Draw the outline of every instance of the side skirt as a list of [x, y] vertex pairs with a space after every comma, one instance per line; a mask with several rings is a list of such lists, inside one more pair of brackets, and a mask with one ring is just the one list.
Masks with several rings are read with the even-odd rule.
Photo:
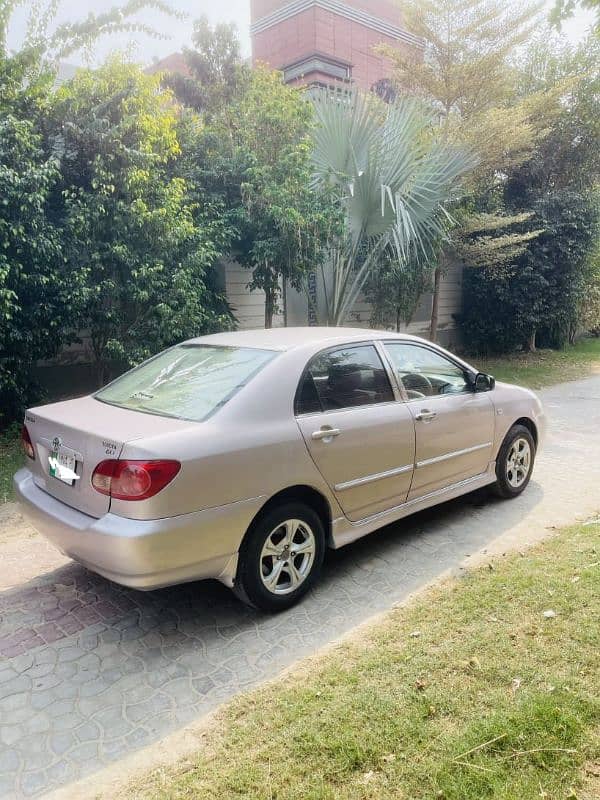
[[338, 549], [380, 528], [417, 512], [468, 493], [495, 482], [495, 460], [489, 464], [486, 472], [480, 474], [411, 500], [400, 505], [357, 522], [351, 522], [345, 517], [338, 518], [332, 522], [332, 532], [333, 548]]

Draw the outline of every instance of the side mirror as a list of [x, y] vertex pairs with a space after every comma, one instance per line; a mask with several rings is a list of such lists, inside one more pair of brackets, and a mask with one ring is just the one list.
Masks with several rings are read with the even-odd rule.
[[474, 379], [473, 386], [475, 392], [485, 392], [493, 390], [495, 387], [496, 382], [494, 377], [490, 375], [483, 373], [477, 373]]

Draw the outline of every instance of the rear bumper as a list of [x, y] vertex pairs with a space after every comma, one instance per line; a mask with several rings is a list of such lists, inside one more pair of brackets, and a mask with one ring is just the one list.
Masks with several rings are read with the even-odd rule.
[[46, 493], [36, 485], [30, 471], [24, 467], [14, 476], [14, 488], [24, 514], [35, 528], [53, 543], [60, 551], [97, 573], [117, 583], [138, 589], [149, 590], [183, 582], [209, 578], [218, 579], [232, 587], [237, 567], [237, 553], [245, 532], [264, 501], [260, 497], [198, 512], [155, 520], [132, 520], [109, 513], [98, 519], [70, 507]]

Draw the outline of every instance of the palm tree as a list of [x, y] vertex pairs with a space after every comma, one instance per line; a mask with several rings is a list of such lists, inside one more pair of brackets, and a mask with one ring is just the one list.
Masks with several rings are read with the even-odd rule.
[[315, 188], [335, 188], [342, 206], [345, 223], [343, 235], [334, 237], [321, 268], [325, 294], [326, 324], [341, 325], [347, 319], [369, 276], [386, 258], [393, 257], [401, 266], [415, 257], [425, 263], [433, 257], [436, 248], [446, 235], [451, 220], [445, 208], [451, 201], [456, 179], [473, 166], [474, 160], [470, 154], [437, 138], [432, 121], [420, 102], [413, 98], [401, 98], [389, 106], [372, 95], [357, 93], [342, 95], [329, 90], [320, 90], [312, 95], [316, 112], [313, 156]]

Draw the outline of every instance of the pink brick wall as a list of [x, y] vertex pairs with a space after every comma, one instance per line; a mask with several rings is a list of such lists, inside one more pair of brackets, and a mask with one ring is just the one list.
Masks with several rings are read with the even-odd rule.
[[[283, 21], [253, 36], [253, 59], [255, 63], [264, 62], [277, 69], [290, 64], [316, 52], [338, 57], [353, 64], [352, 74], [354, 82], [363, 89], [370, 89], [376, 81], [390, 76], [391, 68], [388, 60], [374, 53], [374, 48], [383, 42], [398, 48], [406, 48], [405, 44], [358, 23], [321, 8], [314, 7], [289, 19]], [[396, 25], [400, 25], [400, 13], [394, 5], [386, 0], [346, 0], [347, 4], [366, 11]], [[284, 0], [252, 0], [252, 22], [256, 21], [288, 3]]]

